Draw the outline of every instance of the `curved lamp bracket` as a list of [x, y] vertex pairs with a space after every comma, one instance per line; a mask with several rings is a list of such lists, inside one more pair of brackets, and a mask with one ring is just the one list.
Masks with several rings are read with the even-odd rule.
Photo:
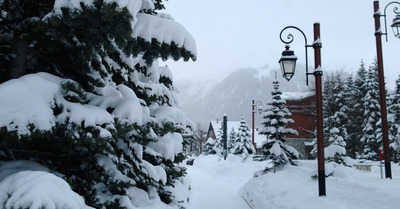
[[[388, 7], [389, 6], [393, 4], [397, 4], [400, 5], [400, 2], [393, 1], [389, 3], [385, 6], [384, 10], [384, 14], [383, 15], [379, 15], [384, 17], [385, 27], [385, 33], [383, 33], [381, 34], [386, 36], [386, 42], [388, 42], [387, 29], [386, 11]], [[398, 7], [396, 5], [393, 9], [393, 12], [397, 15], [395, 16], [400, 15], [400, 12]], [[400, 38], [399, 35], [400, 34], [395, 35], [395, 36]]]
[[291, 32], [286, 36], [286, 40], [284, 40], [282, 35], [285, 30], [289, 29], [293, 29], [298, 31], [303, 35], [305, 42], [305, 48], [306, 66], [306, 82], [308, 87], [308, 76], [310, 75], [314, 75], [314, 73], [308, 73], [308, 52], [307, 48], [309, 47], [313, 47], [315, 45], [308, 45], [307, 38], [303, 31], [297, 27], [293, 26], [286, 26], [280, 33], [280, 39], [283, 43], [288, 44], [292, 43], [294, 41], [294, 37]]

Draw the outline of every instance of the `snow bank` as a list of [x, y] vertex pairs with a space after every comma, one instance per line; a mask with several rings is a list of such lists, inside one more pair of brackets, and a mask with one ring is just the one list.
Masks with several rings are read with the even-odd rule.
[[318, 197], [318, 179], [311, 179], [311, 175], [316, 169], [317, 163], [314, 161], [296, 161], [300, 166], [285, 166], [283, 170], [275, 173], [271, 173], [250, 179], [240, 190], [241, 195], [253, 209], [276, 208], [316, 209], [357, 208], [369, 209], [378, 208], [382, 208], [386, 209], [397, 208], [400, 203], [397, 192], [400, 185], [399, 170], [398, 166], [392, 167], [397, 177], [392, 180], [380, 179], [378, 167], [374, 166], [373, 172], [369, 173], [340, 165], [328, 166], [330, 170], [333, 169], [333, 176], [326, 178], [326, 190], [327, 196], [323, 197]]

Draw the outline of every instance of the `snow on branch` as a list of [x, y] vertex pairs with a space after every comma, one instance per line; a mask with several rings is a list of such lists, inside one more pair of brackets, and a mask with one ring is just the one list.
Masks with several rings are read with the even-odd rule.
[[179, 23], [172, 20], [156, 16], [145, 14], [140, 12], [137, 16], [137, 21], [134, 27], [133, 36], [142, 38], [149, 42], [154, 38], [161, 43], [165, 43], [170, 44], [173, 42], [179, 47], [181, 47], [192, 53], [196, 58], [197, 53], [195, 41], [192, 35]]

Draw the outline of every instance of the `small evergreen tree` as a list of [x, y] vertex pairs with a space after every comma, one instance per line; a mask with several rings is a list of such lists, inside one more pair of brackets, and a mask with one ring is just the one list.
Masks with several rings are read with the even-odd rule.
[[235, 140], [237, 133], [235, 131], [234, 127], [232, 127], [229, 133], [228, 137], [227, 148], [229, 153], [230, 153], [233, 146], [234, 146]]
[[201, 154], [208, 155], [215, 155], [220, 153], [220, 151], [221, 150], [217, 149], [217, 140], [212, 138], [208, 138], [206, 142], [204, 143], [203, 148], [203, 153]]
[[291, 114], [285, 106], [286, 101], [281, 98], [282, 93], [279, 89], [279, 82], [274, 80], [273, 85], [273, 89], [271, 92], [272, 97], [271, 101], [267, 103], [267, 108], [263, 111], [262, 122], [262, 126], [260, 134], [268, 136], [269, 141], [262, 145], [262, 151], [265, 159], [269, 159], [273, 160], [276, 166], [283, 165], [289, 163], [293, 164], [295, 163], [291, 160], [299, 158], [299, 153], [292, 147], [286, 144], [285, 143], [286, 139], [284, 138], [288, 135], [298, 135], [297, 131], [290, 128], [286, 128], [286, 125], [294, 122], [291, 118], [285, 118], [291, 115]]
[[329, 144], [324, 150], [325, 159], [329, 161], [333, 161], [340, 164], [345, 164], [344, 159], [345, 154], [346, 156], [346, 151], [345, 146], [346, 148], [346, 143], [342, 136], [339, 135], [340, 132], [338, 128], [332, 128], [329, 133], [329, 141], [328, 139]]
[[242, 116], [240, 123], [239, 130], [238, 128], [238, 133], [234, 136], [231, 148], [230, 149], [230, 153], [234, 154], [235, 155], [239, 155], [243, 158], [241, 159], [245, 159], [250, 155], [256, 154], [255, 153], [255, 149], [251, 141], [251, 137], [250, 130], [246, 122]]

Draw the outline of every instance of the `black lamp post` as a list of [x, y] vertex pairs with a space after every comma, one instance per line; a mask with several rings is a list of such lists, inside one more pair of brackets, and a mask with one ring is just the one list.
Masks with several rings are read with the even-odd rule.
[[[287, 37], [288, 41], [282, 40], [282, 33], [287, 29], [293, 29], [297, 30], [302, 33], [305, 40], [306, 69], [307, 84], [308, 86], [308, 75], [312, 74], [315, 78], [315, 85], [316, 93], [315, 97], [316, 101], [317, 137], [318, 166], [319, 196], [326, 196], [325, 172], [324, 155], [323, 125], [322, 92], [322, 85], [321, 54], [321, 50], [322, 45], [320, 39], [320, 24], [315, 22], [314, 27], [314, 41], [312, 45], [307, 45], [307, 39], [304, 33], [298, 28], [294, 26], [288, 26], [283, 29], [280, 34], [280, 38], [283, 43], [288, 44], [292, 43], [294, 39], [293, 35], [289, 34]], [[294, 73], [297, 58], [294, 54], [293, 51], [289, 50], [289, 46], [285, 45], [286, 49], [282, 54], [282, 56], [279, 61], [283, 75], [287, 80], [290, 80]], [[313, 73], [308, 73], [308, 57], [307, 48], [311, 46], [314, 50], [314, 59], [315, 69]]]
[[[379, 1], [374, 1], [373, 3], [374, 7], [374, 11], [375, 33], [376, 40], [377, 58], [378, 69], [379, 83], [380, 103], [381, 111], [382, 130], [383, 146], [385, 165], [385, 170], [386, 178], [392, 178], [391, 169], [391, 162], [388, 132], [387, 110], [386, 107], [386, 97], [384, 76], [383, 63], [382, 43], [381, 36], [384, 35], [386, 36], [386, 41], [388, 41], [387, 30], [386, 14], [386, 10], [389, 5], [396, 4], [400, 5], [400, 3], [394, 1], [387, 4], [384, 10], [384, 14], [381, 16], [379, 5]], [[392, 10], [396, 15], [391, 26], [393, 30], [395, 37], [400, 38], [399, 28], [400, 26], [400, 13], [396, 7]], [[380, 17], [383, 16], [385, 23], [385, 30], [383, 34], [380, 23]]]
[[[262, 108], [262, 101], [257, 101], [256, 103], [253, 99], [252, 101], [252, 143], [254, 147], [255, 148], [256, 148], [254, 140], [254, 135], [255, 135], [254, 131], [255, 121], [255, 113], [256, 115], [258, 110], [258, 114], [261, 114], [263, 109]], [[256, 105], [258, 105], [257, 108], [258, 109], [254, 108], [257, 106]]]

